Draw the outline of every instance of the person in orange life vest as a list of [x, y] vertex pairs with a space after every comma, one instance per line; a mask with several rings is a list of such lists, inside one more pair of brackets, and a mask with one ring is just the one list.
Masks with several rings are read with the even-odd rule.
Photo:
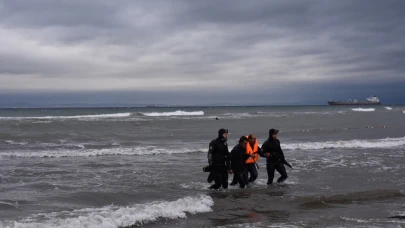
[[259, 146], [258, 145], [258, 141], [255, 135], [251, 134], [247, 136], [248, 140], [249, 141], [247, 146], [246, 147], [246, 152], [249, 156], [245, 163], [245, 175], [247, 178], [250, 173], [250, 177], [248, 178], [248, 182], [253, 182], [257, 179], [258, 175], [258, 173], [256, 167], [256, 163], [261, 152], [261, 150]]
[[[246, 152], [245, 152], [248, 156], [247, 160], [245, 161], [244, 170], [244, 174], [243, 176], [247, 179], [245, 180], [246, 186], [249, 182], [253, 182], [257, 179], [258, 175], [255, 162], [257, 162], [259, 154], [261, 154], [261, 150], [259, 146], [258, 147], [258, 142], [256, 136], [252, 134], [251, 133], [250, 135], [245, 137], [248, 138], [248, 143], [246, 147]], [[232, 186], [237, 185], [238, 181], [235, 175], [234, 175], [233, 179], [230, 185]], [[250, 177], [248, 177], [248, 176], [250, 172]]]

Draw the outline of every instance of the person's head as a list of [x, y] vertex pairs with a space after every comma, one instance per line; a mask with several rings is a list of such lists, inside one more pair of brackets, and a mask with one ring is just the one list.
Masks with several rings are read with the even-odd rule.
[[243, 148], [247, 148], [246, 147], [248, 143], [248, 138], [245, 136], [241, 136], [243, 137], [240, 137], [239, 141], [239, 145], [243, 147]]
[[277, 135], [279, 131], [275, 129], [270, 129], [269, 132], [269, 138], [272, 139], [277, 139]]
[[255, 146], [253, 145], [255, 144], [257, 139], [255, 135], [251, 134], [248, 136], [248, 141], [251, 146]]
[[223, 128], [219, 130], [218, 133], [218, 137], [221, 138], [227, 139], [228, 135], [228, 129], [223, 129]]

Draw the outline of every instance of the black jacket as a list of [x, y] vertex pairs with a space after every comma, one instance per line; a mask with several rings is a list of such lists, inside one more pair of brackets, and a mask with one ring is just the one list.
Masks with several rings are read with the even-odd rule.
[[208, 161], [209, 165], [215, 168], [222, 167], [226, 167], [229, 171], [230, 169], [230, 155], [226, 139], [224, 139], [219, 137], [216, 139], [211, 141], [209, 145], [208, 157]]
[[264, 157], [266, 153], [270, 153], [271, 156], [267, 158], [267, 163], [275, 164], [282, 163], [284, 164], [286, 161], [284, 155], [282, 148], [281, 150], [280, 141], [277, 139], [270, 138], [264, 142], [262, 146], [261, 156]]
[[247, 155], [246, 152], [246, 148], [244, 148], [238, 144], [232, 149], [231, 154], [231, 167], [234, 172], [240, 172], [244, 171], [245, 163], [245, 162], [249, 157], [248, 153]]

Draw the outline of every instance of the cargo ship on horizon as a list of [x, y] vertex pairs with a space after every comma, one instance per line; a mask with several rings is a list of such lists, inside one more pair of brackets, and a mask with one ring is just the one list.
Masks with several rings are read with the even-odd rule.
[[381, 104], [379, 98], [378, 98], [374, 95], [366, 99], [366, 101], [359, 101], [356, 99], [350, 99], [346, 101], [328, 101], [328, 104], [331, 105], [379, 105]]

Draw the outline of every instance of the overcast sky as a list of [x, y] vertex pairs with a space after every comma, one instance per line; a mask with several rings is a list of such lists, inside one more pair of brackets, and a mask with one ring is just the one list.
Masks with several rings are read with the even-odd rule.
[[388, 103], [405, 103], [405, 0], [328, 0], [281, 0], [263, 1], [229, 0], [179, 1], [161, 0], [129, 1], [93, 0], [0, 0], [0, 103], [22, 102], [44, 104], [87, 103], [121, 103], [198, 104], [230, 103], [305, 104], [324, 104], [331, 99], [364, 98], [373, 94]]

